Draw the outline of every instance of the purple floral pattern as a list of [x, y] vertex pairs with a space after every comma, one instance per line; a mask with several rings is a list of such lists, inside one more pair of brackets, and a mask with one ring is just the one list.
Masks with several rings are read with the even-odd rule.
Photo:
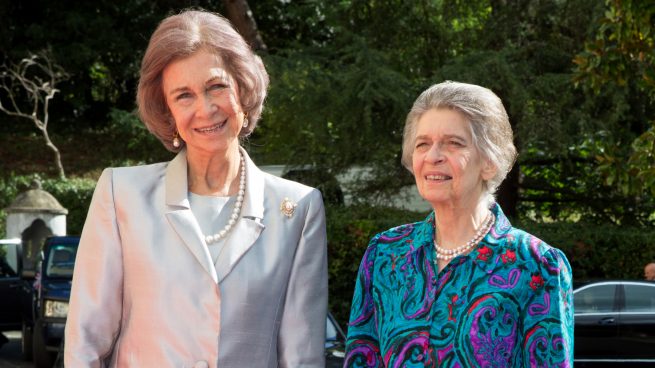
[[497, 220], [491, 230], [470, 254], [456, 257], [439, 273], [435, 265], [435, 252], [431, 242], [434, 237], [434, 213], [422, 222], [397, 227], [377, 235], [372, 239], [361, 263], [351, 309], [345, 367], [571, 367], [573, 359], [573, 309], [570, 265], [563, 253], [524, 231], [512, 227], [497, 204], [492, 208]]

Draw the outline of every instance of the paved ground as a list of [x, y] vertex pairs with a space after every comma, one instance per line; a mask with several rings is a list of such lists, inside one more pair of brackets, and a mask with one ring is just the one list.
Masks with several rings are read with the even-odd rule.
[[22, 360], [21, 354], [20, 343], [21, 335], [20, 331], [11, 331], [3, 333], [11, 341], [0, 348], [0, 368], [33, 368], [32, 362], [26, 362]]

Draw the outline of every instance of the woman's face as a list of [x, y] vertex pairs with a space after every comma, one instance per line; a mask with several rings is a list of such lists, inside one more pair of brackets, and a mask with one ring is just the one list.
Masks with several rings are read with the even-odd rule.
[[432, 109], [423, 114], [417, 122], [416, 135], [412, 159], [413, 170], [418, 190], [421, 196], [435, 207], [446, 206], [459, 208], [476, 206], [481, 197], [483, 180], [490, 180], [495, 173], [495, 167], [481, 157], [472, 140], [469, 124], [464, 115], [455, 110], [444, 108], [442, 109]]
[[219, 58], [208, 51], [201, 50], [188, 57], [171, 62], [162, 72], [162, 86], [166, 102], [174, 120], [180, 136], [186, 143], [189, 153], [204, 153], [213, 154], [219, 152], [225, 152], [232, 144], [238, 144], [238, 136], [243, 124], [244, 115], [238, 97], [238, 89], [235, 81], [227, 72]]

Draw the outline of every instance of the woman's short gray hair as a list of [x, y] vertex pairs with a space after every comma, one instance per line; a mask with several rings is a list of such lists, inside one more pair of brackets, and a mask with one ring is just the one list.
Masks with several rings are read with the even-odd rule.
[[462, 113], [469, 123], [474, 145], [483, 158], [487, 159], [495, 165], [497, 169], [496, 175], [484, 184], [484, 192], [493, 199], [493, 195], [512, 167], [516, 159], [517, 152], [513, 142], [513, 134], [507, 113], [499, 97], [490, 90], [481, 86], [449, 81], [433, 85], [423, 92], [414, 103], [406, 119], [403, 138], [402, 164], [412, 173], [412, 157], [415, 143], [417, 123], [423, 114], [432, 109], [452, 109]]
[[168, 108], [162, 88], [162, 72], [171, 62], [190, 56], [201, 49], [209, 51], [219, 57], [238, 85], [240, 103], [250, 123], [240, 131], [242, 137], [248, 136], [255, 128], [260, 117], [268, 88], [269, 78], [261, 58], [255, 54], [243, 38], [236, 32], [227, 19], [217, 14], [205, 11], [187, 10], [175, 15], [169, 16], [162, 21], [152, 35], [141, 64], [140, 75], [137, 93], [137, 100], [139, 115], [146, 126], [164, 145], [170, 151], [180, 151], [171, 144], [177, 129]]

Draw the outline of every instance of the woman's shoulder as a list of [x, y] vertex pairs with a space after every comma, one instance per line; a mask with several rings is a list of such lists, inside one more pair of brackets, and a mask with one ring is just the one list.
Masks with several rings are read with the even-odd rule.
[[154, 180], [159, 180], [165, 175], [166, 167], [168, 166], [168, 162], [158, 163], [141, 165], [117, 167], [109, 167], [104, 169], [99, 181], [105, 176], [108, 180], [115, 184], [123, 182], [128, 182], [132, 184], [137, 183], [145, 183]]
[[265, 188], [268, 194], [284, 197], [290, 197], [303, 198], [309, 195], [319, 195], [320, 193], [317, 189], [301, 183], [276, 176], [260, 170], [259, 173], [264, 182]]
[[534, 235], [522, 229], [518, 228], [512, 227], [507, 237], [510, 242], [513, 243], [517, 250], [538, 256], [542, 256], [553, 251], [558, 252], [560, 250], [549, 244], [545, 241]]
[[522, 229], [512, 228], [511, 236], [514, 240], [517, 251], [517, 257], [528, 263], [532, 263], [535, 268], [540, 268], [544, 271], [551, 273], [564, 268], [570, 270], [570, 266], [567, 258], [564, 252], [558, 248], [552, 246], [543, 240], [532, 234]]
[[421, 221], [399, 225], [378, 233], [371, 238], [368, 247], [375, 248], [379, 251], [386, 253], [395, 254], [411, 252], [422, 246], [427, 242], [431, 242], [433, 237], [433, 231], [428, 219]]
[[111, 171], [114, 176], [142, 174], [155, 173], [153, 172], [165, 171], [166, 167], [168, 166], [169, 162], [158, 162], [160, 163], [147, 164], [135, 165], [131, 166], [109, 167], [104, 169], [104, 171]]

